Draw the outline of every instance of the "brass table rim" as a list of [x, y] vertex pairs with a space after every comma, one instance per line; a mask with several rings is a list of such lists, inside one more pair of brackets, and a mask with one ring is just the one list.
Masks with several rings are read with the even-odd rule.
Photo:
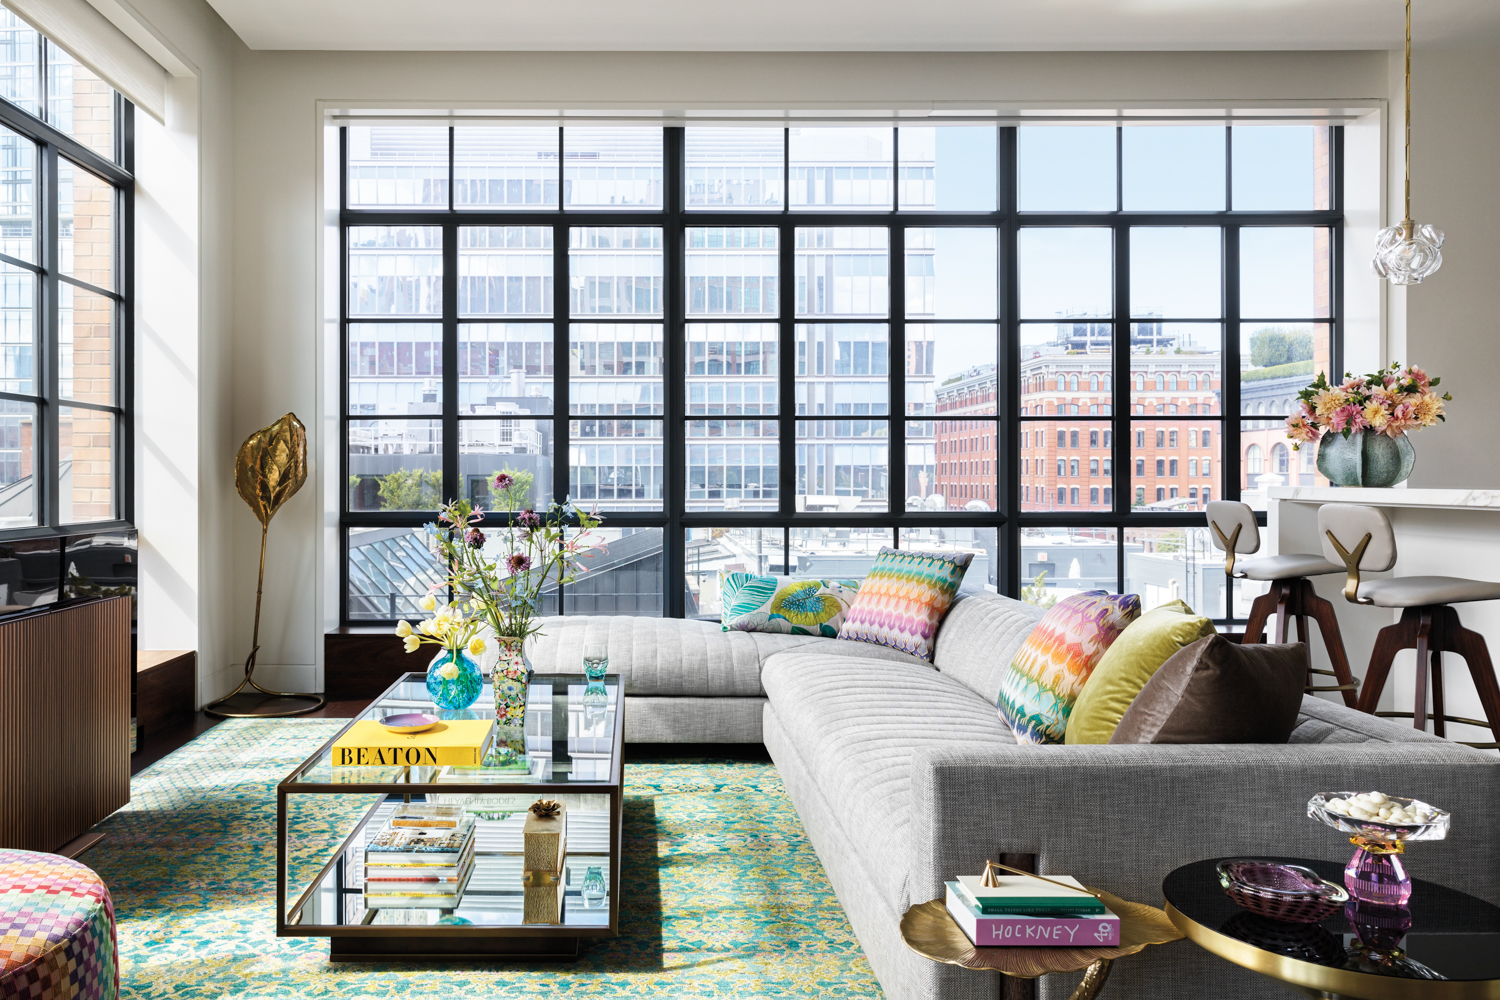
[[1324, 966], [1277, 954], [1211, 929], [1187, 917], [1168, 900], [1164, 904], [1164, 910], [1171, 921], [1187, 938], [1207, 951], [1232, 963], [1291, 985], [1367, 1000], [1479, 1000], [1500, 1000], [1500, 980], [1424, 980], [1390, 977]]

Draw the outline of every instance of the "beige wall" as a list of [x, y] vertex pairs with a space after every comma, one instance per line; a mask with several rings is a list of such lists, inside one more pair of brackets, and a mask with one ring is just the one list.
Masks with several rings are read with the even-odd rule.
[[228, 402], [233, 390], [229, 344], [232, 310], [232, 100], [234, 56], [242, 44], [204, 0], [134, 0], [127, 12], [137, 20], [157, 57], [172, 63], [164, 124], [137, 112], [136, 341], [136, 518], [140, 533], [139, 648], [199, 650], [199, 703], [227, 690], [225, 668], [236, 652], [229, 646], [230, 584], [236, 569], [229, 555], [235, 506]]
[[[1500, 373], [1500, 250], [1500, 182], [1496, 182], [1500, 153], [1500, 45], [1479, 48], [1419, 49], [1413, 53], [1412, 210], [1416, 221], [1434, 224], [1446, 232], [1443, 268], [1420, 285], [1392, 291], [1391, 311], [1405, 322], [1392, 322], [1389, 359], [1418, 364], [1443, 378], [1442, 387], [1453, 393], [1448, 422], [1414, 436], [1417, 458], [1411, 486], [1500, 489], [1500, 457], [1489, 441], [1500, 422], [1500, 395], [1494, 384]], [[1393, 135], [1389, 220], [1401, 219], [1400, 124], [1401, 61], [1398, 53], [1391, 60]]]

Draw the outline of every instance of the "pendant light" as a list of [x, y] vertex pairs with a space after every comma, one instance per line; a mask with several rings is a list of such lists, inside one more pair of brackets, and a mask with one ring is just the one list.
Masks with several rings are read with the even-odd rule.
[[1396, 285], [1416, 284], [1437, 271], [1442, 265], [1441, 249], [1444, 239], [1443, 232], [1431, 225], [1414, 223], [1411, 217], [1410, 201], [1411, 123], [1411, 0], [1406, 0], [1405, 72], [1404, 212], [1401, 224], [1382, 229], [1377, 236], [1373, 268], [1378, 275]]

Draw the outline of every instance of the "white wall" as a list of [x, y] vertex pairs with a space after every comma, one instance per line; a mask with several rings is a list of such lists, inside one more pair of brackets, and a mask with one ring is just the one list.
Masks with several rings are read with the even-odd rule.
[[[1500, 425], [1500, 393], [1494, 390], [1500, 370], [1500, 259], [1500, 183], [1496, 183], [1500, 152], [1500, 45], [1483, 47], [1419, 49], [1413, 52], [1412, 209], [1415, 221], [1434, 224], [1446, 232], [1443, 267], [1420, 285], [1392, 292], [1392, 311], [1400, 315], [1404, 301], [1404, 326], [1392, 325], [1390, 359], [1420, 365], [1443, 379], [1442, 386], [1456, 397], [1448, 406], [1448, 422], [1413, 436], [1417, 459], [1411, 486], [1500, 488], [1500, 456], [1487, 440]], [[1393, 128], [1389, 220], [1401, 220], [1400, 123], [1401, 60], [1399, 52], [1390, 60]]]
[[207, 701], [226, 688], [222, 670], [233, 654], [228, 642], [231, 518], [235, 504], [228, 402], [232, 391], [228, 340], [232, 317], [231, 217], [234, 54], [243, 45], [203, 0], [137, 0], [128, 11], [156, 43], [152, 50], [173, 64], [165, 125], [137, 112], [136, 446], [137, 450], [136, 518], [140, 533], [139, 647], [143, 649], [194, 649], [199, 651], [199, 701]]
[[[236, 440], [292, 409], [309, 427], [314, 463], [337, 462], [332, 425], [317, 419], [327, 403], [319, 389], [318, 218], [320, 106], [352, 106], [631, 107], [643, 109], [925, 106], [936, 101], [1069, 106], [1221, 101], [1226, 105], [1315, 99], [1332, 105], [1385, 99], [1387, 91], [1386, 53], [1027, 53], [1005, 54], [835, 53], [406, 53], [239, 51], [235, 87], [235, 292], [232, 437]], [[325, 468], [313, 468], [308, 487], [284, 508], [272, 527], [261, 663], [269, 679], [304, 689], [321, 687], [321, 633], [338, 612], [325, 581], [336, 572], [336, 550], [312, 544], [320, 535], [320, 500], [311, 488], [337, 489]], [[235, 608], [251, 603], [258, 531], [249, 516], [235, 520]], [[248, 646], [250, 621], [244, 614], [234, 617], [234, 650]], [[1364, 290], [1373, 303], [1378, 293], [1370, 281]]]

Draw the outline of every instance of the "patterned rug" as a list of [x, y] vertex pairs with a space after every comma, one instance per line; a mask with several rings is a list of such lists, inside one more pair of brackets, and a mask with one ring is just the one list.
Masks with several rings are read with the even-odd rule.
[[[102, 875], [113, 894], [118, 919], [122, 998], [199, 998], [564, 997], [881, 997], [881, 993], [772, 764], [719, 760], [634, 763], [627, 766], [621, 937], [590, 942], [577, 962], [491, 965], [329, 964], [324, 938], [276, 938], [274, 931], [275, 849], [275, 784], [342, 724], [336, 720], [229, 720], [136, 776], [131, 804], [100, 825], [107, 838], [81, 859]], [[326, 821], [340, 828], [347, 818], [336, 814]], [[310, 822], [298, 827], [309, 838]]]

